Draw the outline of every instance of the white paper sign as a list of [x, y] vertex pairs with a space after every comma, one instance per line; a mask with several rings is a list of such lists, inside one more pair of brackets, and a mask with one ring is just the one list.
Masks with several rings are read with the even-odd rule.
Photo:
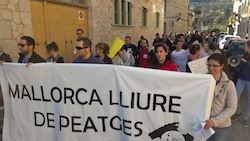
[[205, 57], [189, 62], [188, 61], [188, 65], [192, 73], [199, 73], [206, 74], [208, 73], [207, 62], [208, 57], [209, 56]]

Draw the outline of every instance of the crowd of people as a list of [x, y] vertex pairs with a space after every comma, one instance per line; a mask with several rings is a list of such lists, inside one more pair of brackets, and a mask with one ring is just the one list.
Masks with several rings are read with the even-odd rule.
[[[164, 32], [160, 38], [160, 33], [156, 33], [156, 36], [151, 45], [150, 45], [148, 40], [142, 35], [137, 45], [133, 44], [131, 36], [125, 36], [125, 43], [112, 59], [108, 56], [110, 48], [108, 44], [103, 42], [97, 43], [93, 48], [91, 40], [83, 35], [83, 30], [77, 29], [77, 35], [76, 44], [74, 52], [74, 57], [71, 63], [82, 63], [107, 64], [131, 66], [164, 70], [186, 72], [191, 72], [187, 63], [209, 55], [207, 63], [209, 73], [213, 76], [216, 81], [216, 86], [211, 111], [211, 116], [206, 122], [205, 128], [214, 128], [217, 132], [212, 136], [211, 141], [226, 141], [230, 135], [231, 118], [237, 119], [241, 113], [239, 101], [243, 88], [247, 87], [248, 104], [246, 112], [244, 115], [244, 126], [248, 127], [248, 122], [250, 115], [250, 41], [247, 41], [245, 49], [246, 53], [241, 62], [239, 69], [239, 78], [236, 86], [228, 77], [224, 70], [224, 68], [227, 64], [225, 57], [221, 54], [216, 52], [216, 37], [212, 32], [205, 36], [200, 35], [200, 33], [196, 31], [194, 35], [186, 34], [177, 34], [173, 42], [168, 36], [169, 35]], [[36, 63], [49, 62], [64, 63], [64, 59], [59, 53], [59, 48], [55, 42], [52, 42], [46, 46], [47, 52], [49, 57], [45, 60], [35, 52], [35, 41], [32, 37], [24, 36], [20, 40], [18, 47], [20, 56], [17, 63]], [[11, 58], [0, 48], [0, 61], [11, 62]], [[238, 110], [236, 111], [238, 104]]]
[[[148, 40], [142, 35], [137, 45], [133, 44], [131, 36], [125, 36], [125, 43], [122, 47], [116, 54], [112, 59], [108, 56], [110, 48], [107, 43], [101, 42], [92, 47], [92, 43], [91, 40], [83, 35], [84, 31], [81, 29], [76, 30], [77, 37], [75, 45], [74, 53], [74, 57], [72, 59], [72, 63], [94, 63], [103, 64], [101, 63], [109, 64], [130, 66], [159, 69], [166, 70], [186, 72], [190, 72], [190, 69], [188, 67], [187, 62], [195, 60], [213, 53], [213, 51], [211, 48], [211, 43], [207, 42], [208, 40], [204, 41], [197, 31], [193, 36], [182, 34], [177, 35], [174, 41], [171, 41], [166, 33], [163, 33], [161, 37], [158, 32], [151, 46]], [[23, 36], [20, 40], [18, 46], [18, 50], [19, 56], [18, 63], [34, 63], [49, 62], [64, 63], [64, 58], [59, 53], [59, 48], [56, 42], [52, 42], [46, 46], [46, 49], [48, 54], [48, 58], [44, 59], [35, 52], [35, 40], [31, 37], [27, 36]], [[1, 50], [1, 61], [11, 62], [10, 56]], [[158, 48], [164, 50], [157, 51]]]

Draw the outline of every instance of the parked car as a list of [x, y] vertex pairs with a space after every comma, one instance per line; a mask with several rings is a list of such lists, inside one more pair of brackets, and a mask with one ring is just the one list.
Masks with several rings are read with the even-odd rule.
[[225, 45], [226, 46], [222, 49], [222, 53], [227, 57], [235, 56], [239, 56], [244, 54], [244, 48], [247, 40], [243, 39], [237, 39], [233, 38], [235, 39], [229, 40], [231, 41], [227, 43], [229, 44]]
[[228, 39], [224, 45], [223, 49], [221, 50], [225, 49], [229, 49], [228, 48], [231, 44], [236, 42], [239, 41], [245, 42], [248, 40], [241, 38], [232, 38]]
[[222, 50], [224, 46], [224, 45], [227, 41], [228, 40], [232, 38], [240, 38], [240, 36], [229, 35], [225, 35], [221, 41], [219, 43], [219, 49]]

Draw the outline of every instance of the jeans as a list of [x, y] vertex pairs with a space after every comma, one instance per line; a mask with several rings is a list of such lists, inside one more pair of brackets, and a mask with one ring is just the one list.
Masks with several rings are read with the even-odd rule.
[[231, 129], [232, 131], [231, 127], [228, 127], [224, 128], [214, 128], [215, 132], [215, 134], [211, 136], [208, 140], [209, 141], [230, 141], [231, 135], [230, 137], [231, 133]]
[[237, 113], [239, 114], [241, 113], [240, 104], [240, 98], [243, 91], [246, 86], [247, 92], [247, 101], [246, 114], [244, 116], [244, 120], [248, 120], [248, 119], [250, 115], [250, 81], [242, 80], [243, 79], [238, 79], [236, 86], [238, 98], [238, 104]]

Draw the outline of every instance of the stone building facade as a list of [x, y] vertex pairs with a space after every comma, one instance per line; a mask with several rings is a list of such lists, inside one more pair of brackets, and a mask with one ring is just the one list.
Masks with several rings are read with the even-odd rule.
[[176, 34], [180, 33], [184, 33], [188, 31], [189, 30], [188, 25], [188, 18], [189, 0], [165, 0], [165, 5], [164, 12], [165, 10], [164, 21], [164, 28], [165, 32], [169, 34], [171, 33], [175, 35]]
[[19, 38], [23, 35], [28, 35], [32, 36], [32, 27], [30, 9], [30, 4], [29, 0], [0, 0], [0, 45], [3, 47], [4, 51], [11, 55], [11, 56], [15, 61], [17, 59], [16, 50], [17, 42]]
[[193, 24], [195, 15], [194, 9], [191, 7], [189, 7], [188, 14], [187, 25], [188, 23], [188, 30], [191, 32], [195, 31], [194, 30]]
[[[33, 6], [44, 6], [62, 7], [61, 9], [68, 7], [68, 11], [75, 7], [75, 12], [82, 8], [84, 13], [87, 11], [86, 23], [84, 28], [88, 37], [92, 40], [94, 44], [101, 42], [105, 42], [111, 45], [112, 41], [117, 37], [124, 39], [125, 36], [129, 35], [133, 38], [133, 42], [137, 43], [141, 35], [145, 36], [150, 42], [154, 39], [156, 33], [163, 33], [163, 28], [164, 12], [163, 8], [164, 4], [164, 0], [88, 0], [1, 0], [0, 3], [0, 40], [1, 44], [4, 48], [4, 51], [11, 55], [12, 59], [16, 61], [17, 60], [16, 49], [17, 40], [23, 35], [34, 35], [34, 37], [37, 42], [36, 51], [45, 58], [47, 53], [43, 50], [47, 43], [54, 41], [60, 41], [59, 46], [60, 44], [62, 54], [68, 54], [72, 49], [74, 45], [75, 31], [76, 28], [66, 30], [62, 29], [54, 29], [51, 25], [41, 25], [56, 22], [54, 21], [47, 21], [42, 19], [45, 15], [50, 16], [46, 11], [38, 10], [42, 8]], [[64, 34], [68, 34], [66, 40], [62, 35], [62, 30], [64, 30]], [[45, 37], [48, 32], [53, 34]], [[60, 35], [60, 37], [53, 38], [55, 35]], [[45, 14], [41, 15], [38, 14], [45, 12]], [[79, 3], [75, 5], [71, 3]], [[35, 15], [36, 18], [31, 17]], [[66, 46], [64, 42], [68, 43]], [[44, 29], [40, 28], [43, 26]], [[41, 17], [41, 20], [38, 17]], [[41, 35], [37, 34], [41, 33]]]
[[[138, 41], [141, 35], [145, 36], [151, 42], [154, 38], [157, 32], [161, 34], [163, 33], [163, 17], [164, 13], [163, 12], [164, 0], [107, 0], [103, 1], [97, 0], [89, 0], [90, 9], [89, 12], [89, 29], [90, 37], [95, 43], [100, 42], [107, 42], [110, 44], [115, 37], [119, 37], [123, 39], [127, 35], [131, 36], [134, 43]], [[116, 5], [115, 7], [116, 2], [118, 3], [117, 18], [118, 23], [115, 23], [115, 11]], [[146, 11], [146, 25], [143, 25], [143, 10]], [[131, 9], [131, 17], [129, 17], [129, 10], [129, 6]], [[122, 6], [126, 6], [124, 12]], [[124, 14], [126, 19], [122, 19]], [[156, 24], [158, 19], [158, 25]]]

